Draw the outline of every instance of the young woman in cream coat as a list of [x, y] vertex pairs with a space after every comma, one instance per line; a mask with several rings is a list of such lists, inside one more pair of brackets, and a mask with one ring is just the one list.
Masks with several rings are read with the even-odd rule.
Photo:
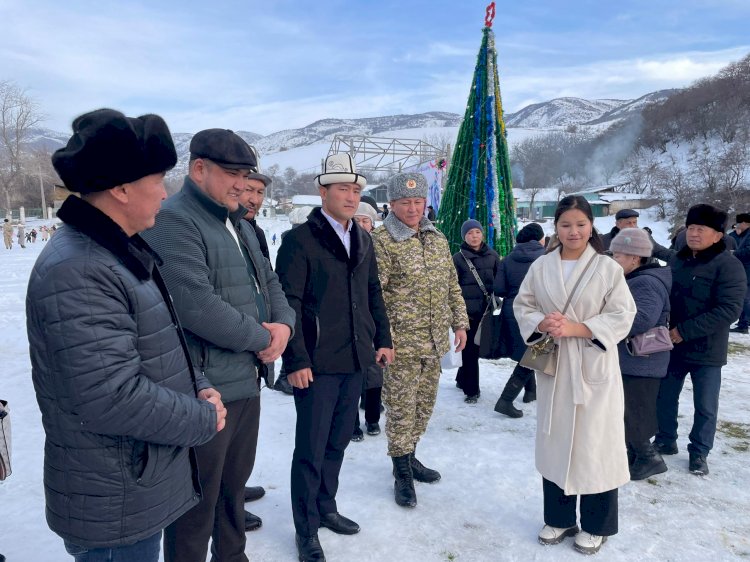
[[[607, 537], [617, 533], [617, 488], [630, 480], [624, 437], [624, 395], [619, 365], [617, 343], [627, 336], [637, 310], [620, 266], [608, 256], [599, 254], [603, 246], [594, 228], [591, 207], [582, 196], [569, 196], [561, 199], [555, 214], [555, 229], [560, 245], [534, 262], [523, 282], [514, 303], [514, 312], [523, 338], [529, 345], [551, 334], [559, 346], [557, 374], [553, 377], [537, 371], [537, 398], [536, 467], [543, 477], [545, 525], [538, 536], [541, 544], [557, 544], [566, 537], [575, 535], [575, 549], [588, 554], [597, 552]], [[560, 313], [580, 276], [581, 281], [564, 316]], [[581, 496], [581, 531], [576, 524], [577, 496]]]

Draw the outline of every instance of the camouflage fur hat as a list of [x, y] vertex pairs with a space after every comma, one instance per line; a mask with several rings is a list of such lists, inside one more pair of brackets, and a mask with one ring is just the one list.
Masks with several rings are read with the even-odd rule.
[[389, 201], [393, 201], [405, 198], [426, 198], [428, 194], [428, 188], [427, 181], [421, 173], [402, 173], [391, 177], [388, 183], [387, 192]]

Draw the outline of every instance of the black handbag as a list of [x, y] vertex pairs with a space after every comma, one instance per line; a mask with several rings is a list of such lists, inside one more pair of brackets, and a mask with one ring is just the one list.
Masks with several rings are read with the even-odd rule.
[[474, 339], [474, 344], [479, 347], [479, 357], [483, 359], [497, 359], [506, 356], [505, 344], [504, 340], [501, 336], [502, 326], [502, 319], [501, 312], [502, 300], [497, 298], [493, 295], [488, 293], [475, 267], [461, 251], [461, 253], [481, 290], [487, 302], [486, 307], [477, 329]]

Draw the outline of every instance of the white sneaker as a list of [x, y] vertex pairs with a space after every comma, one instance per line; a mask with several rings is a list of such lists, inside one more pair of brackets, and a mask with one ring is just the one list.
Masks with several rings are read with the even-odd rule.
[[575, 539], [574, 547], [577, 551], [587, 555], [596, 554], [600, 549], [603, 543], [607, 540], [606, 536], [593, 535], [585, 531], [581, 531], [576, 534]]
[[578, 526], [575, 526], [567, 528], [559, 528], [548, 525], [544, 525], [544, 526], [539, 533], [538, 540], [542, 545], [554, 545], [560, 543], [567, 537], [576, 535], [579, 531]]

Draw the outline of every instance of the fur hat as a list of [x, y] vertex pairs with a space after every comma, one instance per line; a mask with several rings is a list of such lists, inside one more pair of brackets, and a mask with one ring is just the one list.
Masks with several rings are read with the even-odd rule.
[[630, 209], [622, 209], [616, 213], [615, 218], [617, 220], [628, 218], [638, 217], [640, 216], [638, 212], [634, 210]]
[[626, 228], [619, 231], [617, 235], [612, 239], [609, 250], [613, 253], [619, 253], [643, 257], [651, 257], [653, 250], [653, 245], [647, 232], [639, 228]]
[[740, 213], [736, 215], [736, 222], [739, 223], [750, 223], [750, 213]]
[[687, 214], [686, 221], [686, 226], [693, 224], [707, 226], [723, 234], [726, 228], [728, 214], [708, 204], [697, 204], [690, 208]]
[[364, 216], [369, 217], [374, 227], [377, 218], [377, 214], [371, 205], [365, 202], [360, 202], [356, 212], [354, 216]]
[[421, 173], [401, 173], [393, 176], [389, 179], [387, 189], [387, 194], [390, 201], [406, 198], [426, 198], [428, 194], [428, 188], [427, 181]]
[[102, 191], [155, 174], [165, 172], [175, 166], [178, 157], [167, 125], [160, 116], [149, 114], [132, 119], [113, 109], [100, 109], [82, 115], [75, 119], [72, 124], [73, 134], [65, 147], [57, 150], [52, 157], [52, 164], [66, 187], [71, 191], [82, 193]]
[[516, 236], [516, 242], [520, 244], [531, 241], [541, 241], [544, 237], [544, 233], [542, 227], [537, 223], [529, 223], [520, 230]]
[[324, 187], [336, 183], [356, 183], [363, 189], [366, 185], [366, 177], [356, 173], [356, 168], [353, 158], [347, 153], [335, 153], [326, 158], [323, 172], [315, 178], [315, 183], [317, 187]]
[[257, 163], [255, 167], [251, 169], [251, 173], [246, 177], [249, 179], [253, 179], [260, 180], [264, 185], [266, 187], [272, 183], [272, 179], [268, 175], [263, 174], [260, 166], [260, 162], [257, 150], [253, 145], [249, 145], [250, 150], [254, 156]]
[[474, 219], [468, 219], [462, 224], [461, 229], [461, 238], [464, 239], [467, 233], [472, 229], [477, 228], [484, 232], [482, 225], [478, 221]]
[[201, 158], [210, 160], [223, 168], [230, 169], [246, 169], [250, 170], [257, 169], [258, 165], [256, 155], [245, 140], [231, 130], [215, 128], [200, 131], [191, 138], [190, 151], [191, 159]]

